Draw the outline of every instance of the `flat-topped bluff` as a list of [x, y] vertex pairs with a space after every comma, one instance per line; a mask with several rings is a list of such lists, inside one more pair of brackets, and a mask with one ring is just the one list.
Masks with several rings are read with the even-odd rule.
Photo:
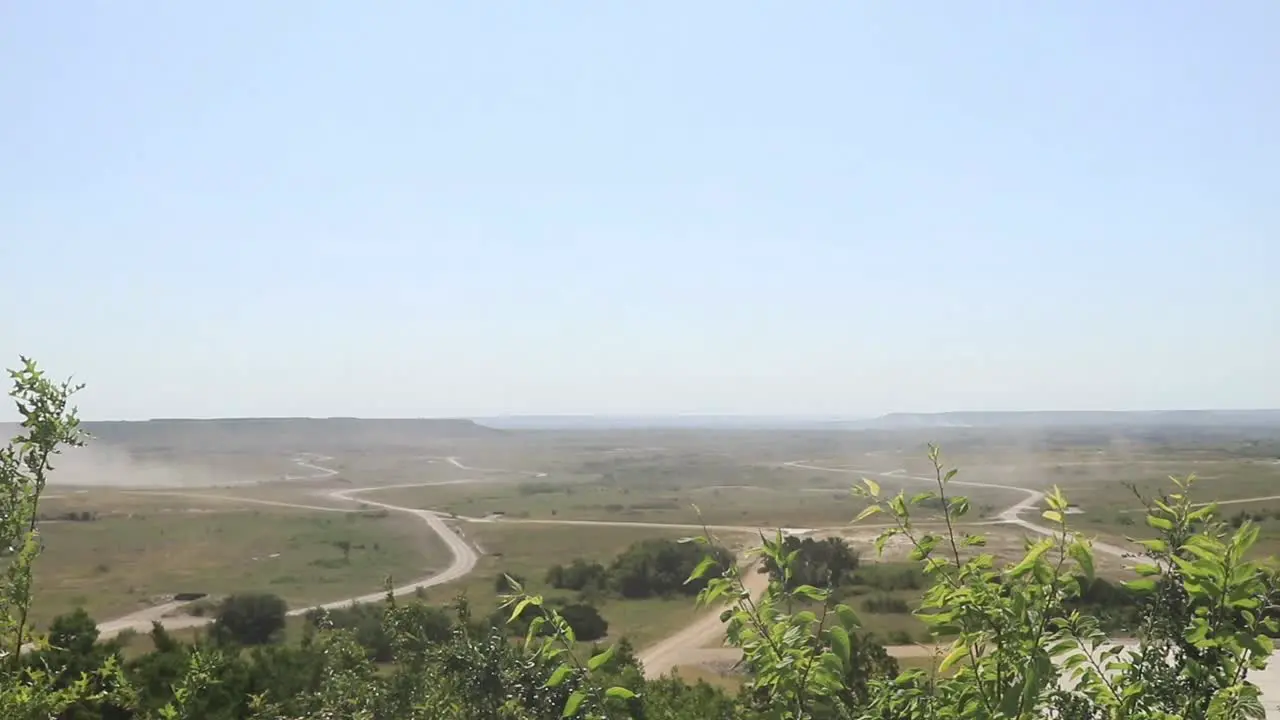
[[848, 429], [974, 428], [1131, 427], [1192, 427], [1201, 428], [1224, 427], [1280, 427], [1280, 409], [1249, 409], [1245, 410], [1209, 409], [1205, 410], [1128, 411], [959, 411], [929, 413], [890, 413], [873, 419], [843, 424]]
[[293, 417], [265, 417], [261, 418], [214, 418], [210, 419], [160, 418], [142, 421], [96, 421], [83, 423], [84, 429], [102, 442], [133, 447], [234, 446], [241, 449], [294, 447], [301, 450], [321, 446], [326, 448], [383, 446], [403, 444], [416, 445], [425, 440], [447, 440], [492, 437], [505, 434], [467, 419], [455, 418], [380, 419], [343, 417], [321, 418]]

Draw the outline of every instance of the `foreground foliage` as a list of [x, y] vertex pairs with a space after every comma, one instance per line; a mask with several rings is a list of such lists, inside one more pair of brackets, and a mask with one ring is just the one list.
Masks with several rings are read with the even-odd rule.
[[[1121, 591], [1095, 582], [1092, 542], [1069, 529], [1066, 498], [1051, 491], [1021, 559], [1003, 564], [984, 550], [985, 539], [961, 528], [969, 503], [947, 491], [956, 470], [944, 471], [936, 449], [930, 450], [937, 477], [933, 490], [885, 497], [871, 480], [856, 489], [871, 501], [859, 520], [876, 515], [890, 521], [876, 545], [902, 537], [926, 577], [917, 613], [938, 641], [938, 670], [900, 670], [884, 649], [868, 640], [857, 613], [835, 592], [859, 563], [844, 545], [773, 536], [752, 553], [758, 565], [738, 563], [708, 535], [679, 547], [652, 545], [605, 570], [580, 563], [553, 571], [563, 584], [580, 589], [607, 580], [621, 594], [696, 592], [700, 604], [721, 607], [729, 644], [741, 650], [746, 682], [739, 696], [673, 679], [647, 681], [625, 641], [604, 649], [583, 647], [574, 626], [605, 632], [585, 611], [573, 622], [510, 579], [504, 614], [526, 631], [523, 643], [511, 643], [508, 630], [473, 620], [464, 601], [449, 616], [419, 603], [311, 615], [301, 645], [275, 645], [284, 609], [269, 598], [243, 596], [224, 606], [215, 632], [191, 645], [177, 642], [157, 625], [151, 634], [154, 651], [125, 662], [120, 642], [100, 642], [93, 621], [81, 611], [58, 619], [47, 638], [34, 635], [28, 623], [33, 572], [39, 552], [38, 502], [58, 451], [83, 443], [71, 398], [78, 386], [50, 381], [27, 360], [12, 374], [14, 399], [23, 418], [20, 435], [0, 454], [0, 718], [191, 718], [282, 720], [297, 718], [535, 720], [546, 718], [804, 720], [1038, 719], [1089, 720], [1262, 717], [1260, 697], [1247, 672], [1266, 665], [1277, 625], [1275, 569], [1249, 559], [1259, 529], [1247, 518], [1219, 521], [1215, 506], [1192, 503], [1193, 478], [1176, 481], [1171, 493], [1151, 502], [1145, 520], [1159, 537], [1143, 541], [1139, 577]], [[1099, 605], [1123, 605], [1138, 637], [1125, 645], [1107, 638], [1103, 621], [1086, 610]], [[912, 515], [918, 507], [941, 510], [942, 530], [920, 528]], [[752, 594], [743, 578], [762, 569], [769, 577], [766, 591]], [[685, 578], [670, 574], [691, 557], [704, 557]]]

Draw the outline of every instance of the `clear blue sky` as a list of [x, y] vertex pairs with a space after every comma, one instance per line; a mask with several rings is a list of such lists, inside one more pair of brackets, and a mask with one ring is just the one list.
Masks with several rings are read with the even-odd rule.
[[90, 383], [80, 405], [88, 417], [267, 415], [431, 416], [506, 413], [649, 413], [870, 414], [893, 410], [1280, 407], [1280, 2], [785, 3], [59, 2], [16, 0], [0, 10], [0, 264], [5, 270], [0, 356], [34, 355], [55, 371]]

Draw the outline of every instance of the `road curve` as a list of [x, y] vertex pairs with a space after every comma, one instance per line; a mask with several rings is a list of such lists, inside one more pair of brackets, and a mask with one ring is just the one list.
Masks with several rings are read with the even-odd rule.
[[[450, 565], [443, 570], [408, 584], [393, 588], [389, 593], [394, 596], [407, 595], [419, 590], [444, 584], [462, 578], [473, 570], [478, 560], [478, 555], [471, 545], [445, 523], [441, 516], [430, 511], [403, 507], [387, 503], [350, 497], [355, 494], [375, 488], [361, 488], [340, 490], [329, 493], [329, 497], [342, 501], [350, 501], [398, 512], [405, 512], [420, 518], [447, 544], [452, 557]], [[342, 600], [290, 611], [288, 615], [301, 615], [313, 609], [332, 609], [379, 601], [389, 594], [385, 590]]]
[[[681, 665], [690, 664], [691, 651], [695, 652], [718, 638], [723, 640], [725, 635], [724, 623], [720, 619], [722, 608], [711, 608], [697, 619], [674, 633], [643, 649], [636, 656], [647, 679], [658, 679]], [[758, 566], [753, 564], [742, 567], [744, 587], [757, 599], [768, 587], [769, 575], [757, 572]], [[721, 657], [728, 658], [733, 662], [741, 659], [742, 650], [738, 648], [714, 648], [725, 651]]]
[[[443, 518], [434, 512], [352, 497], [359, 493], [384, 488], [377, 486], [333, 491], [327, 494], [329, 498], [342, 502], [356, 502], [361, 504], [414, 515], [420, 519], [445, 542], [451, 554], [451, 562], [445, 569], [410, 583], [393, 588], [391, 594], [397, 596], [410, 594], [420, 589], [441, 585], [463, 577], [473, 570], [478, 560], [478, 554], [462, 537], [446, 524]], [[212, 617], [166, 616], [186, 603], [172, 602], [143, 610], [98, 624], [99, 636], [105, 639], [127, 630], [142, 632], [149, 631], [153, 623], [158, 622], [168, 630], [203, 626], [212, 622]], [[204, 495], [193, 493], [160, 492], [147, 494], [161, 494], [254, 503], [316, 511], [345, 512], [358, 512], [358, 510], [237, 497]], [[359, 596], [288, 611], [289, 616], [302, 615], [313, 609], [335, 609], [353, 605], [381, 601], [388, 593], [383, 590]], [[461, 481], [444, 481], [439, 483], [412, 484], [418, 486], [455, 483]]]
[[549, 475], [545, 472], [521, 470], [515, 470], [496, 468], [479, 468], [463, 464], [458, 456], [423, 456], [420, 458], [432, 462], [442, 460], [459, 469], [487, 473], [506, 473], [526, 475], [533, 477], [542, 478]]
[[292, 475], [286, 474], [282, 479], [286, 481], [309, 480], [327, 479], [339, 475], [341, 471], [316, 464], [333, 460], [333, 457], [311, 453], [301, 453], [291, 461], [301, 468], [313, 471], [308, 475]]
[[[1044, 492], [1033, 488], [971, 481], [951, 480], [947, 486], [973, 487], [1014, 491], [1025, 493], [1025, 498], [998, 514], [994, 524], [1004, 524], [1017, 526], [1041, 535], [1052, 536], [1058, 534], [1055, 529], [1029, 521], [1021, 517], [1022, 512], [1035, 509], [1045, 496]], [[801, 460], [784, 463], [784, 467], [809, 470], [839, 473], [861, 476], [918, 481], [933, 484], [937, 479], [932, 477], [910, 475], [902, 469], [885, 472], [878, 472], [847, 468], [820, 466]], [[1111, 544], [1094, 540], [1091, 545], [1095, 550], [1120, 558], [1133, 555], [1133, 551]]]
[[[696, 663], [712, 659], [729, 660], [741, 659], [741, 650], [736, 648], [705, 648], [708, 643], [724, 632], [718, 610], [706, 614], [680, 630], [640, 652], [638, 656], [647, 678], [658, 678], [670, 672], [678, 665]], [[1038, 527], [1021, 519], [1019, 513], [1033, 507], [1044, 497], [1044, 493], [1028, 488], [979, 483], [952, 481], [954, 485], [1012, 490], [1025, 493], [1026, 497], [1000, 514], [992, 524], [1014, 524], [1048, 534], [1054, 534], [1051, 529]], [[905, 470], [880, 472], [821, 466], [799, 460], [784, 463], [785, 467], [807, 470], [906, 480], [934, 482], [932, 478], [907, 475]], [[753, 596], [759, 595], [767, 586], [767, 576], [749, 572], [744, 578], [744, 583]]]
[[[719, 633], [723, 633], [718, 612], [710, 612], [676, 633], [641, 651], [638, 656], [647, 678], [656, 678], [668, 673], [680, 665], [712, 660], [736, 660], [741, 658], [741, 650], [736, 648], [709, 648], [703, 647]], [[1025, 497], [999, 514], [994, 521], [977, 524], [990, 525], [1001, 524], [1017, 526], [1038, 534], [1053, 536], [1057, 534], [1054, 529], [1036, 524], [1022, 518], [1021, 513], [1035, 508], [1045, 496], [1044, 492], [1032, 488], [979, 482], [952, 480], [947, 484], [955, 486], [1006, 490], [1024, 493]], [[910, 475], [903, 469], [882, 472], [816, 465], [803, 460], [784, 462], [783, 467], [806, 470], [931, 483], [936, 482], [936, 478]], [[1132, 553], [1113, 545], [1093, 541], [1094, 549], [1120, 558]], [[752, 584], [747, 587], [754, 595], [762, 592], [767, 583], [762, 576], [751, 574], [746, 580]], [[901, 648], [890, 648], [890, 655], [901, 656], [905, 653], [923, 653], [917, 646], [905, 646]]]

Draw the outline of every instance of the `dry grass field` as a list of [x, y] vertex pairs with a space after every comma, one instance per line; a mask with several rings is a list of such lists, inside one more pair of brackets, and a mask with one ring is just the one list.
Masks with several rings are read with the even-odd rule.
[[[179, 592], [201, 592], [219, 596], [244, 590], [278, 593], [294, 608], [378, 590], [388, 575], [402, 581], [424, 576], [447, 565], [449, 555], [438, 537], [413, 516], [391, 513], [320, 513], [282, 509], [229, 509], [224, 502], [216, 506], [183, 506], [170, 500], [167, 507], [145, 506], [134, 514], [107, 514], [91, 521], [55, 521], [40, 524], [45, 551], [37, 568], [34, 611], [37, 624], [80, 606], [101, 621], [159, 603], [161, 599]], [[90, 499], [76, 507], [93, 508]]]

